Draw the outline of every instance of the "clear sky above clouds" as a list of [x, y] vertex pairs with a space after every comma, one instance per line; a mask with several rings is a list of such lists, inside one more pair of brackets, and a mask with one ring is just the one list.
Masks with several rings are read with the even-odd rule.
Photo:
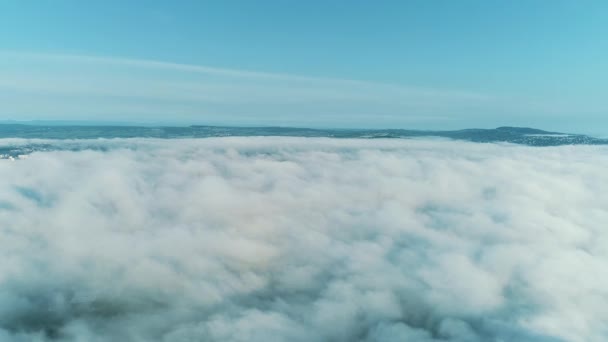
[[608, 133], [608, 99], [608, 3], [604, 1], [265, 1], [9, 1], [0, 1], [0, 120], [78, 120], [124, 122], [292, 125], [348, 127], [458, 128], [521, 125], [566, 131]]

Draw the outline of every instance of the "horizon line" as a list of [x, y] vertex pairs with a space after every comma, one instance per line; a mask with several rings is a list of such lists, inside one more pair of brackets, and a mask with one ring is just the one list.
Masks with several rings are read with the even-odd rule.
[[530, 129], [553, 133], [575, 134], [577, 133], [571, 133], [548, 131], [541, 128], [526, 126], [505, 125], [495, 126], [490, 128], [486, 127], [468, 127], [453, 129], [403, 128], [404, 127], [396, 128], [392, 127], [380, 128], [348, 127], [339, 127], [331, 126], [324, 127], [316, 126], [284, 125], [251, 125], [243, 124], [239, 125], [221, 124], [186, 123], [182, 124], [174, 123], [164, 123], [160, 122], [154, 123], [119, 121], [102, 121], [80, 120], [0, 120], [0, 126], [9, 125], [37, 126], [58, 127], [122, 127], [145, 128], [179, 128], [202, 127], [227, 128], [275, 128], [296, 129], [319, 130], [357, 130], [374, 131], [397, 130], [420, 131], [443, 131], [480, 130], [517, 129]]

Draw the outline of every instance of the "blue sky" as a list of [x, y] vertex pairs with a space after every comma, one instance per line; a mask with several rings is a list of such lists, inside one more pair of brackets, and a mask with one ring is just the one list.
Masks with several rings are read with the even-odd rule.
[[604, 134], [608, 132], [608, 102], [605, 95], [608, 85], [608, 4], [604, 1], [293, 1], [48, 1], [8, 1], [0, 3], [0, 120], [77, 120], [157, 123], [262, 124], [349, 127], [459, 128], [510, 125], [532, 126], [567, 131]]

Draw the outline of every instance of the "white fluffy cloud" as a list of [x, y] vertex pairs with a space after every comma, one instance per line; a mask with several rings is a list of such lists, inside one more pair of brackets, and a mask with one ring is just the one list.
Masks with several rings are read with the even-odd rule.
[[[39, 152], [17, 161], [0, 160], [0, 341], [379, 341], [604, 341], [608, 335], [608, 233], [604, 227], [608, 219], [608, 147], [573, 146], [543, 148], [433, 140], [353, 140], [282, 138], [214, 138], [197, 140], [102, 140], [91, 142], [104, 150]], [[1, 144], [25, 142], [5, 139]], [[53, 144], [80, 144], [76, 142], [47, 142]]]

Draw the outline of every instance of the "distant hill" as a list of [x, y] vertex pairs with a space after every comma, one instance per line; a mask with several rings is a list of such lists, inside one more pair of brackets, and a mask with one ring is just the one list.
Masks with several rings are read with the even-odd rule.
[[589, 136], [545, 131], [539, 129], [523, 127], [499, 127], [495, 129], [469, 129], [446, 131], [390, 129], [319, 129], [288, 127], [241, 127], [207, 126], [172, 127], [166, 126], [155, 127], [145, 126], [118, 126], [106, 125], [102, 126], [82, 125], [32, 125], [11, 123], [9, 124], [0, 124], [0, 138], [72, 139], [123, 138], [201, 138], [235, 136], [267, 136], [357, 138], [361, 139], [398, 138], [439, 137], [476, 142], [489, 143], [503, 142], [533, 146], [552, 146], [581, 144], [592, 145], [601, 145], [608, 144], [608, 140], [595, 138]]
[[523, 134], [563, 134], [561, 133], [551, 132], [533, 128], [523, 127], [518, 127], [502, 126], [504, 127], [500, 127], [496, 128], [497, 131], [512, 132], [512, 133]]

